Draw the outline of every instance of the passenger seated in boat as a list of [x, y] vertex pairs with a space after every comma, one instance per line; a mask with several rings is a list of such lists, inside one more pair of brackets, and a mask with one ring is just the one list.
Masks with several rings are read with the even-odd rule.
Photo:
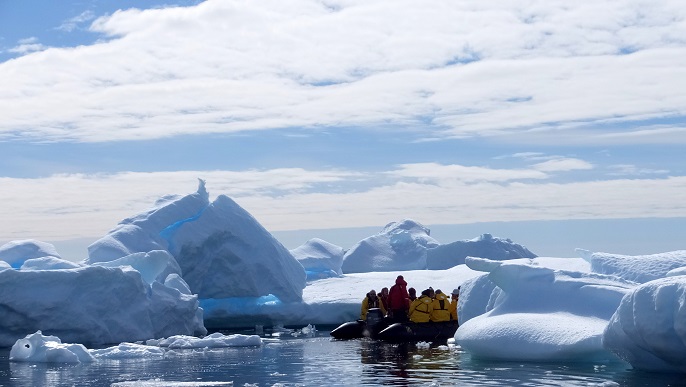
[[408, 289], [409, 298], [410, 302], [410, 304], [415, 300], [417, 299], [416, 293], [416, 289], [411, 287], [411, 288]]
[[[389, 289], [387, 287], [383, 287], [378, 295], [378, 296], [386, 309], [386, 312], [390, 312], [389, 308], [388, 310], [389, 305], [388, 298], [389, 293]], [[383, 314], [386, 315], [386, 313]]]
[[422, 291], [421, 296], [411, 303], [409, 311], [409, 317], [410, 321], [419, 323], [424, 322], [429, 322], [432, 309], [432, 300], [429, 295], [429, 289]]
[[430, 316], [430, 321], [435, 322], [441, 322], [450, 321], [450, 304], [447, 296], [438, 288], [435, 292], [435, 296], [432, 302], [432, 310]]
[[458, 286], [459, 287], [453, 290], [451, 295], [450, 314], [450, 319], [456, 321], [458, 320], [457, 311], [457, 306], [459, 299], [459, 297], [460, 287]]
[[361, 311], [361, 320], [366, 321], [367, 314], [370, 308], [379, 308], [382, 312], [384, 316], [386, 314], [386, 310], [382, 300], [378, 296], [373, 288], [369, 293], [368, 292], [362, 302]]

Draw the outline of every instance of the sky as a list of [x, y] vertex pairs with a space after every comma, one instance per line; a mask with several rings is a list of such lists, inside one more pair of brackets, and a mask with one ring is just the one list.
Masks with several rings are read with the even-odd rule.
[[[353, 0], [219, 1], [3, 1], [0, 9], [0, 242], [28, 238], [50, 241], [91, 240], [105, 234], [121, 220], [149, 208], [160, 195], [193, 193], [199, 177], [206, 180], [210, 195], [228, 194], [277, 236], [302, 231], [289, 248], [321, 235], [348, 249], [349, 237], [406, 217], [445, 231], [444, 244], [488, 232], [500, 237], [525, 236], [527, 247], [539, 254], [557, 254], [556, 246], [611, 250], [638, 235], [644, 236], [636, 254], [683, 249], [686, 219], [686, 11], [680, 1], [596, 1], [591, 4], [560, 1], [357, 1]], [[552, 230], [562, 230], [556, 241], [536, 239]], [[605, 243], [596, 243], [599, 231], [605, 233]]]

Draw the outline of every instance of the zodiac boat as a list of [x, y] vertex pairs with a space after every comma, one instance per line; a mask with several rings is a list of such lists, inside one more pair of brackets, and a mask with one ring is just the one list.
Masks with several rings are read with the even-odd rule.
[[457, 321], [417, 323], [411, 322], [394, 323], [390, 324], [388, 320], [383, 317], [382, 312], [378, 309], [370, 309], [367, 315], [367, 321], [359, 320], [344, 323], [332, 331], [330, 335], [336, 339], [346, 340], [366, 337], [393, 343], [416, 342], [422, 341], [431, 342], [444, 342], [453, 337], [459, 325]]

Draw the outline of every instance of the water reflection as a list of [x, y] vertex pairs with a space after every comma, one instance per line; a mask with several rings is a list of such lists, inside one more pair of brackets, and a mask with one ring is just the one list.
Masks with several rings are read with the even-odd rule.
[[427, 345], [406, 343], [402, 344], [391, 344], [369, 340], [360, 340], [359, 350], [361, 361], [364, 365], [362, 374], [365, 382], [371, 383], [382, 381], [381, 384], [405, 386], [420, 383], [434, 382], [438, 380], [448, 380], [460, 370], [459, 363], [459, 353], [456, 347], [445, 345]]
[[9, 349], [0, 349], [0, 386], [109, 386], [113, 384], [157, 386], [218, 385], [231, 381], [234, 386], [320, 386], [368, 386], [385, 385], [404, 386], [449, 385], [472, 386], [496, 385], [519, 386], [623, 386], [631, 387], [683, 385], [684, 375], [653, 374], [634, 371], [625, 363], [592, 364], [588, 363], [576, 364], [493, 362], [474, 360], [460, 348], [454, 345], [432, 346], [409, 344], [390, 344], [369, 340], [334, 341], [329, 338], [327, 332], [320, 332], [314, 337], [295, 337], [287, 336], [269, 339], [261, 347], [168, 351], [163, 359], [102, 360], [89, 364], [64, 365], [46, 364], [8, 363]]

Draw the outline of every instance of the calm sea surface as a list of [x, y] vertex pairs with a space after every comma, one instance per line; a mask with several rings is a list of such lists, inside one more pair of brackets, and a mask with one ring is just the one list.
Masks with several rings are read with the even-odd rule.
[[9, 349], [0, 349], [0, 385], [7, 386], [232, 386], [368, 386], [387, 385], [412, 386], [686, 386], [686, 375], [652, 374], [630, 370], [624, 363], [600, 364], [532, 364], [474, 361], [458, 347], [452, 345], [433, 347], [418, 345], [394, 345], [365, 340], [335, 341], [330, 338], [329, 331], [318, 331], [315, 335], [294, 337], [286, 333], [274, 338], [270, 336], [261, 347], [194, 350], [170, 350], [163, 359], [102, 360], [89, 364], [70, 365], [13, 363], [8, 362]]

